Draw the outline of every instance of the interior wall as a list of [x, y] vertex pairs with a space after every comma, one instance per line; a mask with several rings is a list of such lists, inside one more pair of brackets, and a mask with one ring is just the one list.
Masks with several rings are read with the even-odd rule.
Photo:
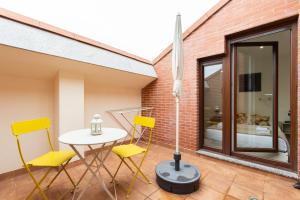
[[[268, 97], [262, 94], [269, 94], [273, 93], [272, 88], [273, 77], [270, 70], [264, 66], [269, 66], [273, 63], [268, 63], [270, 59], [265, 60], [263, 59], [259, 59], [261, 60], [257, 63], [254, 71], [251, 71], [251, 73], [256, 73], [261, 72], [261, 82], [262, 92], [238, 92], [238, 111], [250, 114], [257, 114], [261, 115], [268, 116], [272, 119], [272, 100], [268, 99]], [[289, 57], [279, 57], [278, 74], [278, 120], [281, 121], [289, 120], [288, 113], [290, 109], [290, 69], [289, 71], [290, 64]], [[253, 107], [250, 108], [247, 102], [250, 101], [254, 102]], [[243, 56], [239, 56], [239, 60], [244, 59]], [[239, 74], [243, 74], [248, 72], [241, 72], [240, 70]], [[255, 108], [256, 113], [250, 109]], [[242, 63], [243, 61], [239, 62]]]
[[[22, 167], [21, 162], [17, 148], [16, 140], [11, 131], [10, 126], [13, 121], [20, 121], [33, 119], [41, 117], [49, 117], [53, 122], [53, 114], [54, 110], [53, 99], [53, 82], [49, 80], [41, 80], [25, 78], [14, 76], [6, 76], [0, 75], [0, 164], [0, 173], [3, 173], [17, 169]], [[48, 143], [46, 135], [38, 133], [28, 134], [20, 137], [26, 160], [29, 160], [46, 152], [50, 149]]]
[[[278, 120], [282, 122], [290, 120], [288, 113], [290, 109], [290, 60], [291, 56], [290, 49], [290, 31], [284, 31], [278, 33], [248, 40], [249, 42], [268, 41], [278, 41]], [[272, 58], [267, 55], [255, 55], [258, 56], [255, 63], [252, 63], [254, 66], [252, 73], [260, 72], [262, 73], [261, 82], [261, 92], [238, 92], [238, 100], [237, 104], [239, 112], [243, 112], [247, 113], [265, 115], [270, 116], [270, 123], [272, 118], [272, 101], [268, 100], [267, 96], [263, 96], [263, 94], [272, 93], [272, 82], [273, 77], [270, 70], [265, 66], [271, 66]], [[248, 64], [249, 61], [246, 54], [239, 54], [238, 57], [239, 61], [238, 62], [242, 65]], [[245, 104], [247, 105], [247, 99], [254, 102], [256, 113], [253, 113]], [[239, 71], [239, 74], [250, 73], [246, 71]], [[245, 67], [241, 66], [238, 68], [241, 69]], [[249, 95], [253, 97], [249, 99]]]
[[283, 122], [284, 121], [289, 121], [290, 119], [291, 118], [287, 115], [290, 109], [290, 93], [291, 95], [290, 86], [291, 75], [290, 68], [290, 56], [283, 56], [279, 55], [278, 78], [278, 120]]
[[[257, 57], [254, 59], [250, 58], [247, 54], [242, 53], [238, 53], [238, 64], [239, 62], [238, 68], [237, 81], [240, 74], [261, 73], [261, 91], [255, 92], [239, 92], [239, 84], [237, 84], [237, 113], [245, 113], [247, 117], [249, 123], [250, 123], [251, 115], [257, 114], [270, 117], [270, 123], [272, 118], [272, 95], [271, 99], [267, 96], [264, 95], [273, 93], [273, 75], [272, 77], [273, 70], [268, 67], [272, 65], [272, 56], [267, 55], [263, 58]], [[249, 64], [251, 68], [249, 72]], [[251, 57], [253, 56], [251, 53]]]

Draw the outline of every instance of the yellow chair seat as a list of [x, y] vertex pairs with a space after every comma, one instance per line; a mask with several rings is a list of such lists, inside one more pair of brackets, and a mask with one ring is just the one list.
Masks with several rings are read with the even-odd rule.
[[117, 146], [112, 149], [112, 153], [113, 152], [122, 157], [126, 158], [143, 153], [147, 150], [145, 149], [140, 147], [134, 144], [129, 144], [127, 145], [123, 145]]
[[71, 151], [52, 151], [30, 161], [26, 163], [27, 165], [36, 166], [42, 166], [53, 167], [57, 167], [64, 163], [76, 155], [75, 152]]

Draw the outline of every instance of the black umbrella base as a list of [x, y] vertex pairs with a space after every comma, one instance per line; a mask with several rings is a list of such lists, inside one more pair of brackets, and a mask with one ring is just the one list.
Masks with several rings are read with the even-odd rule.
[[198, 190], [199, 186], [200, 177], [201, 175], [198, 169], [194, 166], [183, 161], [180, 162], [180, 170], [178, 171], [175, 170], [175, 164], [174, 160], [167, 160], [159, 163], [156, 167], [156, 180], [159, 186], [163, 189], [169, 192], [177, 194], [189, 194], [197, 190]]
[[294, 183], [294, 188], [299, 189], [300, 189], [300, 181], [298, 182], [295, 184]]

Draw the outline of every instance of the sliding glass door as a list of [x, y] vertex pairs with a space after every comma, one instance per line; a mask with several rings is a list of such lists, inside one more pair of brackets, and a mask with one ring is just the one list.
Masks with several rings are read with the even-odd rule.
[[277, 110], [278, 106], [277, 94], [278, 82], [277, 78], [278, 52], [278, 46], [277, 42], [245, 42], [234, 44], [234, 78], [235, 82], [234, 87], [234, 97], [235, 101], [234, 106], [233, 143], [234, 151], [249, 152], [276, 152], [278, 149], [278, 124], [277, 126], [278, 118]]

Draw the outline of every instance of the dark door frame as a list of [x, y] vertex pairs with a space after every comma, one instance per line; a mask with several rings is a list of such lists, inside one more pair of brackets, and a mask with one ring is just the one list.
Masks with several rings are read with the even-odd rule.
[[[265, 30], [261, 31], [254, 31], [249, 34], [242, 34], [237, 36], [239, 37], [234, 37], [228, 40], [228, 44], [229, 50], [228, 55], [230, 55], [229, 63], [231, 74], [233, 69], [232, 62], [234, 58], [232, 53], [233, 49], [232, 44], [234, 43], [243, 41], [248, 39], [253, 38], [286, 30], [290, 30], [291, 36], [291, 42], [290, 40], [291, 46], [291, 76], [290, 80], [291, 80], [290, 84], [291, 94], [290, 102], [291, 110], [291, 126], [291, 135], [290, 154], [290, 158], [288, 163], [265, 159], [248, 155], [243, 154], [236, 152], [231, 147], [230, 151], [230, 155], [238, 157], [246, 160], [260, 162], [269, 165], [289, 169], [294, 171], [297, 170], [297, 144], [296, 138], [297, 132], [297, 88], [297, 70], [298, 72], [297, 65], [297, 24], [294, 20], [293, 22], [288, 22], [281, 25], [276, 25], [272, 26]], [[231, 133], [229, 133], [229, 134], [231, 138]]]
[[[199, 129], [200, 127], [199, 135], [200, 133], [199, 142], [199, 146], [200, 148], [221, 153], [223, 153], [223, 151], [225, 143], [223, 142], [224, 138], [224, 134], [222, 134], [222, 149], [212, 148], [214, 147], [209, 147], [204, 145], [204, 135], [205, 131], [204, 122], [204, 69], [205, 65], [220, 64], [222, 64], [222, 71], [224, 68], [223, 55], [218, 55], [220, 56], [216, 56], [200, 60], [199, 61], [199, 109]], [[223, 99], [222, 100], [222, 104], [221, 108], [222, 112], [224, 110], [223, 105]], [[224, 94], [223, 89], [224, 87], [222, 87], [222, 98], [223, 98]], [[224, 133], [224, 129], [222, 126], [222, 133]], [[222, 80], [222, 86], [223, 86], [224, 82], [224, 80]], [[222, 124], [223, 122], [223, 116], [222, 118]]]
[[[270, 23], [247, 30], [225, 36], [225, 47], [224, 51], [225, 53], [198, 59], [198, 65], [200, 73], [202, 73], [201, 68], [203, 62], [218, 59], [223, 61], [223, 96], [222, 109], [223, 117], [222, 115], [223, 125], [223, 140], [222, 150], [220, 151], [203, 147], [204, 132], [203, 131], [203, 115], [200, 110], [203, 109], [203, 100], [201, 96], [202, 84], [201, 78], [199, 78], [199, 123], [200, 127], [199, 132], [199, 147], [209, 150], [217, 151], [223, 154], [239, 158], [239, 159], [252, 161], [266, 165], [278, 167], [284, 169], [288, 169], [293, 171], [297, 171], [297, 131], [298, 115], [297, 117], [298, 109], [298, 91], [297, 93], [298, 85], [298, 70], [297, 66], [298, 58], [298, 46], [297, 48], [298, 41], [297, 24], [298, 16], [294, 16], [289, 18]], [[232, 92], [231, 89], [232, 71], [231, 67], [232, 55], [231, 43], [245, 40], [246, 38], [257, 37], [261, 35], [275, 33], [283, 30], [291, 30], [291, 78], [290, 82], [291, 90], [290, 101], [291, 109], [291, 131], [290, 158], [289, 163], [286, 163], [268, 160], [239, 153], [232, 151], [232, 141], [231, 143], [232, 135], [232, 120], [231, 115], [232, 111], [231, 102], [232, 97], [231, 96]]]

